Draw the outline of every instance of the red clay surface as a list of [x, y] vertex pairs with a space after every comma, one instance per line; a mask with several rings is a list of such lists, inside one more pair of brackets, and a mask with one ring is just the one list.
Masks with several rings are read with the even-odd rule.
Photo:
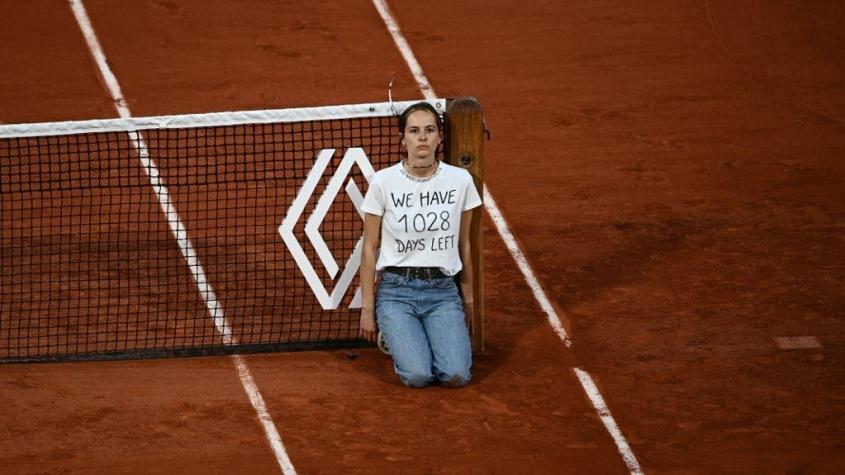
[[[496, 2], [483, 6], [396, 1], [391, 4], [426, 73], [441, 96], [475, 94], [485, 107], [493, 138], [487, 147], [486, 181], [549, 293], [573, 326], [574, 350], [566, 350], [550, 329], [489, 221], [486, 236], [487, 351], [476, 356], [475, 382], [465, 390], [405, 390], [391, 372], [389, 360], [375, 350], [273, 354], [246, 358], [299, 473], [626, 473], [626, 467], [570, 370], [576, 363], [592, 373], [646, 473], [840, 473], [845, 471], [845, 370], [845, 201], [843, 87], [845, 7], [834, 1], [799, 6], [759, 1], [735, 2]], [[95, 28], [135, 115], [381, 101], [387, 78], [396, 74], [399, 99], [420, 97], [375, 9], [366, 2], [315, 2], [296, 6], [210, 2], [102, 2], [86, 1]], [[0, 467], [10, 473], [278, 473], [278, 467], [228, 357], [131, 362], [1, 366], [0, 391], [7, 407], [1, 414]], [[110, 116], [107, 98], [65, 3], [4, 6], [19, 34], [3, 33], [0, 120], [6, 123]], [[779, 351], [772, 337], [817, 335], [824, 349]], [[29, 42], [30, 27], [40, 21], [54, 25]]]

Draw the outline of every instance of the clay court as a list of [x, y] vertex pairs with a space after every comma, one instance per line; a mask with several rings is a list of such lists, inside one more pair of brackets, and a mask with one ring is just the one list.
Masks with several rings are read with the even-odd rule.
[[[801, 474], [845, 473], [845, 4], [840, 2], [722, 1], [417, 2], [390, 0], [389, 8], [437, 97], [475, 96], [482, 104], [492, 139], [485, 143], [485, 185], [541, 287], [532, 289], [489, 213], [484, 213], [485, 349], [474, 355], [473, 383], [462, 389], [408, 389], [394, 376], [390, 359], [372, 347], [222, 356], [0, 365], [0, 472], [19, 474], [74, 473], [340, 473], [768, 473]], [[133, 117], [382, 102], [391, 76], [396, 100], [422, 100], [424, 93], [376, 8], [368, 1], [265, 2], [84, 0], [87, 13]], [[115, 104], [67, 1], [3, 2], [0, 45], [0, 124], [117, 118]], [[545, 295], [572, 342], [568, 347], [551, 325], [537, 293]], [[214, 262], [207, 264], [210, 282], [238, 278]], [[245, 371], [263, 398], [259, 408], [244, 384]], [[282, 462], [267, 422], [275, 426], [290, 468]], [[188, 233], [203, 212], [185, 210]], [[586, 389], [580, 375], [589, 374], [598, 389]]]

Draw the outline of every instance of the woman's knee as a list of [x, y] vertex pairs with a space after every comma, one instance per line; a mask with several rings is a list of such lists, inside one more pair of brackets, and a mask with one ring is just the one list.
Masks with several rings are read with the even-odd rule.
[[415, 371], [417, 372], [407, 372], [399, 375], [401, 380], [406, 386], [414, 388], [422, 388], [431, 384], [434, 378], [430, 372]]
[[444, 371], [438, 371], [437, 378], [443, 386], [457, 388], [462, 387], [468, 384], [471, 378], [471, 374], [469, 368], [462, 368], [458, 369], [447, 369]]

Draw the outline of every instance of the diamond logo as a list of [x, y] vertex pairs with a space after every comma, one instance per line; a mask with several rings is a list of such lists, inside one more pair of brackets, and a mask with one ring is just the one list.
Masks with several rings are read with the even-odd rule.
[[[298, 222], [334, 155], [336, 149], [322, 149], [319, 154], [301, 189], [295, 198], [278, 230], [298, 266], [323, 309], [332, 311], [338, 307], [359, 269], [363, 237], [359, 238], [353, 250], [332, 290], [326, 288], [293, 232], [295, 226]], [[315, 250], [320, 261], [331, 278], [335, 279], [340, 269], [319, 231], [321, 225], [351, 170], [353, 165], [357, 165], [367, 182], [375, 172], [362, 148], [354, 147], [347, 150], [340, 164], [320, 197], [311, 215], [307, 217], [305, 224], [305, 235]], [[344, 189], [363, 221], [364, 214], [360, 207], [364, 198], [354, 180], [350, 177]], [[361, 290], [357, 288], [349, 308], [361, 308]]]

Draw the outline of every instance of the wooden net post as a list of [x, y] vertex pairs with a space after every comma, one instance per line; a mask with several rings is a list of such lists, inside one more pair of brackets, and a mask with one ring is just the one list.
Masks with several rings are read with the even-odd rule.
[[[468, 170], [472, 176], [479, 194], [483, 197], [483, 141], [485, 132], [481, 104], [473, 97], [461, 97], [447, 101], [447, 126], [446, 161], [452, 165]], [[474, 351], [482, 351], [484, 346], [484, 321], [483, 264], [482, 253], [483, 249], [482, 226], [483, 207], [474, 209], [471, 230], [474, 295], [474, 312], [472, 316], [474, 331], [472, 337], [472, 344]]]

